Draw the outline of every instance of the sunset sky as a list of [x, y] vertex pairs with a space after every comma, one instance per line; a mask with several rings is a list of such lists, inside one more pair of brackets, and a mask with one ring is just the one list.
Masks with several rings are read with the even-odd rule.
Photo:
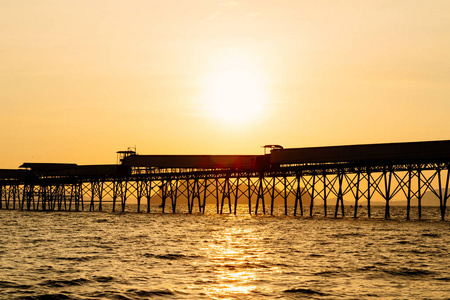
[[224, 0], [140, 0], [117, 1], [76, 0], [0, 0], [0, 168], [16, 168], [24, 162], [71, 162], [81, 164], [107, 164], [116, 162], [116, 151], [136, 146], [139, 154], [263, 154], [262, 144], [279, 144], [285, 147], [322, 146], [350, 144], [436, 140], [450, 139], [450, 0], [404, 1], [316, 0], [312, 1]]

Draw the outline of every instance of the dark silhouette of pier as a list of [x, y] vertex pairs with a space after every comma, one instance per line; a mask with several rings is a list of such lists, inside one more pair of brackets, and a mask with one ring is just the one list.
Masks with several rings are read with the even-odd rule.
[[344, 199], [352, 201], [352, 217], [358, 217], [358, 210], [363, 202], [370, 219], [373, 197], [381, 198], [385, 204], [385, 218], [390, 218], [390, 202], [396, 195], [406, 198], [406, 220], [411, 218], [411, 199], [418, 199], [418, 218], [422, 217], [422, 198], [425, 193], [433, 193], [439, 201], [440, 217], [444, 221], [449, 191], [450, 141], [439, 141], [357, 145], [285, 149], [278, 145], [267, 145], [271, 150], [269, 154], [259, 155], [139, 155], [133, 150], [119, 151], [118, 165], [86, 165], [51, 163], [24, 163], [17, 169], [0, 169], [0, 209], [75, 211], [102, 211], [106, 203], [112, 205], [112, 211], [126, 211], [127, 203], [135, 202], [139, 213], [144, 203], [148, 214], [155, 200], [163, 212], [176, 212], [181, 198], [187, 199], [187, 212], [204, 213], [207, 199], [214, 199], [217, 213], [236, 213], [237, 204], [247, 203], [249, 214], [274, 214], [274, 206], [277, 198], [284, 206], [284, 214], [288, 214], [289, 200], [293, 206], [293, 215], [310, 216], [322, 210], [325, 217], [331, 200], [334, 207], [334, 217], [345, 216]]

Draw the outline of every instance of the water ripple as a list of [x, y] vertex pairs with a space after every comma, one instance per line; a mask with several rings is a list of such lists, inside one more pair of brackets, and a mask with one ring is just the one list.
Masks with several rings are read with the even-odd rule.
[[368, 299], [373, 298], [394, 299], [400, 295], [406, 299], [447, 299], [450, 279], [450, 238], [449, 234], [450, 222], [365, 220], [288, 217], [248, 216], [244, 208], [239, 215], [216, 215], [213, 208], [211, 214], [201, 215], [177, 214], [130, 214], [86, 212], [48, 213], [9, 211], [0, 211], [0, 290], [0, 299], [154, 299]]

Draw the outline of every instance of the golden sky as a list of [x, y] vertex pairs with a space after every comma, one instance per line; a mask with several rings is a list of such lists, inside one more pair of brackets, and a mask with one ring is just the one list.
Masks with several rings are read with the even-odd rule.
[[122, 1], [102, 0], [0, 0], [0, 168], [16, 168], [23, 162], [71, 162], [81, 164], [116, 163], [115, 152], [135, 145], [140, 154], [263, 154], [262, 144], [274, 144], [293, 147], [450, 139], [450, 0], [403, 1], [317, 0], [312, 1], [224, 0], [134, 0]]

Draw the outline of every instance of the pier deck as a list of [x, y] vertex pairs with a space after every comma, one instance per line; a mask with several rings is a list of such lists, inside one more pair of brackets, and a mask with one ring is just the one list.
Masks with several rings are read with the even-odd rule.
[[288, 215], [288, 207], [293, 206], [292, 215], [311, 216], [321, 210], [326, 217], [330, 201], [334, 208], [333, 217], [345, 216], [344, 201], [352, 201], [352, 217], [358, 217], [358, 209], [363, 203], [367, 210], [367, 216], [371, 218], [371, 207], [374, 199], [382, 199], [385, 205], [385, 218], [390, 218], [390, 205], [395, 196], [406, 200], [406, 220], [411, 218], [411, 203], [417, 199], [418, 217], [422, 218], [422, 199], [426, 193], [433, 193], [439, 202], [440, 216], [444, 221], [449, 191], [450, 140], [425, 142], [362, 145], [284, 149], [278, 147], [265, 155], [138, 155], [127, 150], [117, 165], [88, 165], [45, 163], [24, 163], [20, 169], [6, 170], [0, 168], [0, 209], [78, 211], [103, 211], [105, 202], [111, 204], [112, 211], [126, 211], [127, 203], [136, 203], [138, 212], [144, 204], [148, 213], [152, 205], [158, 204], [163, 212], [177, 212], [177, 206], [186, 205], [189, 213], [197, 212], [204, 213], [207, 200], [215, 202], [217, 213], [236, 213], [237, 204], [246, 203], [249, 214], [274, 214], [274, 205], [281, 203], [284, 207], [284, 214]]

